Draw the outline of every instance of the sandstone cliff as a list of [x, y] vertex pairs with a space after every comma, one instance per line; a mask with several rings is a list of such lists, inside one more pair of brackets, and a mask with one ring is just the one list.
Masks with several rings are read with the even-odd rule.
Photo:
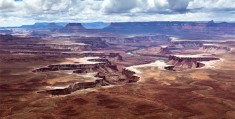
[[198, 68], [203, 67], [204, 65], [203, 63], [199, 63], [203, 61], [219, 60], [219, 58], [213, 57], [195, 57], [191, 56], [193, 57], [187, 56], [183, 57], [177, 56], [171, 56], [173, 55], [169, 56], [167, 63], [168, 65], [172, 65], [171, 67], [167, 67], [166, 69], [175, 70], [184, 70]]

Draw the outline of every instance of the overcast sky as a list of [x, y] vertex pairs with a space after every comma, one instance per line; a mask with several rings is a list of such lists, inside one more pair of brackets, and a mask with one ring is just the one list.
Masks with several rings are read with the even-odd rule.
[[226, 21], [235, 22], [235, 0], [0, 0], [0, 26], [16, 26], [24, 24], [32, 24], [36, 22], [94, 22], [98, 21], [109, 22], [138, 21], [207, 21], [211, 20], [220, 21]]

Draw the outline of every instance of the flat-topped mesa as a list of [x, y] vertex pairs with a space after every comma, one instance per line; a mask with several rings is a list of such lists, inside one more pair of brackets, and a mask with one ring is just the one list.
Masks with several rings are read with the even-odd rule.
[[111, 53], [107, 54], [103, 53], [92, 53], [86, 52], [88, 53], [82, 53], [82, 56], [87, 57], [99, 57], [111, 60], [116, 59], [114, 60], [122, 61], [123, 59], [123, 57], [118, 53]]
[[98, 79], [93, 82], [88, 82], [76, 83], [69, 86], [63, 89], [59, 89], [47, 90], [38, 92], [38, 93], [42, 93], [54, 95], [64, 95], [71, 94], [71, 93], [76, 91], [79, 90], [87, 89], [92, 88], [98, 87], [106, 85], [103, 81], [103, 79]]
[[108, 59], [100, 58], [98, 59], [88, 59], [88, 61], [99, 62], [104, 63], [108, 65], [111, 65], [111, 63]]
[[[74, 71], [74, 73], [85, 73], [92, 72], [96, 72], [98, 73], [94, 76], [96, 77], [99, 78], [94, 81], [88, 82], [76, 83], [69, 85], [69, 86], [62, 89], [55, 89], [43, 91], [38, 92], [38, 93], [42, 93], [54, 95], [66, 95], [76, 91], [86, 89], [98, 87], [109, 85], [118, 85], [128, 83], [138, 82], [139, 78], [138, 76], [135, 76], [135, 72], [125, 69], [122, 70], [122, 72], [119, 72], [117, 66], [115, 65], [109, 65], [107, 66], [97, 66], [90, 69], [82, 68]], [[85, 70], [89, 72], [84, 72]], [[89, 70], [91, 71], [88, 71]]]
[[166, 69], [171, 70], [183, 70], [190, 69], [199, 68], [205, 66], [203, 63], [200, 62], [205, 61], [218, 60], [220, 59], [215, 57], [211, 57], [195, 56], [176, 56], [170, 55], [167, 62], [168, 65], [172, 65], [171, 67], [167, 67]]
[[217, 32], [223, 33], [227, 33], [230, 34], [235, 33], [235, 24], [233, 23], [225, 23], [227, 22], [217, 23], [211, 22], [211, 21], [207, 23], [195, 22], [184, 22], [174, 21], [172, 22], [167, 21], [163, 22], [128, 22], [116, 23], [112, 23], [107, 27], [102, 30], [111, 32], [120, 33], [164, 33], [177, 34], [178, 36], [179, 32], [181, 34], [197, 33], [198, 34], [218, 33]]
[[206, 61], [215, 60], [219, 60], [219, 58], [213, 57], [199, 57], [201, 56], [196, 57], [192, 56], [192, 57], [185, 55], [187, 56], [181, 56], [183, 57], [179, 56], [170, 55], [168, 59], [169, 60], [175, 60], [180, 62], [184, 61], [189, 62]]
[[64, 29], [69, 30], [83, 30], [87, 28], [83, 27], [81, 23], [68, 23], [64, 28]]
[[35, 72], [44, 72], [53, 71], [66, 70], [70, 70], [85, 69], [89, 69], [93, 68], [97, 66], [99, 66], [110, 65], [104, 62], [105, 63], [100, 62], [102, 63], [88, 64], [62, 64], [54, 65], [50, 65], [47, 67], [36, 69], [32, 71]]
[[46, 67], [40, 68], [33, 70], [33, 72], [46, 72], [51, 71], [68, 70], [76, 70], [75, 72], [79, 73], [91, 71], [87, 69], [90, 69], [101, 66], [105, 66], [110, 67], [111, 65], [114, 69], [118, 69], [112, 65], [112, 61], [117, 61], [117, 60], [121, 61], [123, 60], [121, 55], [118, 53], [112, 53], [108, 54], [100, 53], [88, 53], [84, 55], [87, 56], [98, 56], [98, 58], [95, 58], [95, 57], [91, 59], [90, 58], [86, 59], [82, 58], [79, 59], [88, 60], [84, 62], [77, 60], [74, 58], [70, 58], [70, 60], [74, 61], [75, 64], [60, 64], [50, 65]]

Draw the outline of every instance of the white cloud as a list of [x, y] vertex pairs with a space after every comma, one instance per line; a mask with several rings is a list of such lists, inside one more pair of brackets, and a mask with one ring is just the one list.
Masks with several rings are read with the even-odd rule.
[[235, 0], [25, 0], [16, 2], [13, 0], [0, 0], [0, 26], [15, 25], [27, 24], [33, 22], [40, 22], [45, 21], [52, 22], [57, 21], [66, 22], [107, 21], [155, 21], [166, 20], [170, 21], [175, 20], [180, 21], [193, 20], [191, 21], [201, 20], [199, 21], [209, 20], [213, 19], [219, 21], [235, 21]]
[[189, 8], [193, 9], [197, 8], [206, 9], [215, 9], [222, 10], [231, 9], [235, 9], [235, 0], [193, 0], [193, 1], [189, 3]]
[[105, 0], [103, 4], [103, 8], [104, 12], [109, 13], [119, 13], [128, 12], [132, 9], [136, 7], [138, 2], [140, 1], [136, 0], [128, 0], [130, 1], [124, 0]]

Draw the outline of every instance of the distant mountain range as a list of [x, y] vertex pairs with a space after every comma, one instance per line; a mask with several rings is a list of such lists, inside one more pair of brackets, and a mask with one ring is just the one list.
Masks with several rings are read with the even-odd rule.
[[24, 25], [20, 26], [20, 28], [33, 29], [55, 29], [62, 28], [68, 23], [36, 23], [32, 25]]
[[[213, 21], [205, 22], [187, 22], [179, 21], [181, 22], [173, 21], [166, 21], [144, 22], [125, 22], [103, 23], [103, 22], [85, 23], [36, 23], [32, 25], [24, 25], [20, 27], [16, 27], [19, 28], [27, 29], [40, 30], [49, 30], [54, 32], [69, 33], [79, 32], [94, 33], [105, 32], [121, 34], [129, 34], [154, 33], [154, 34], [158, 33], [163, 34], [189, 36], [193, 35], [196, 37], [201, 35], [208, 36], [212, 36], [216, 33], [217, 35], [222, 34], [235, 34], [235, 23], [230, 23], [224, 22], [216, 23], [212, 20]], [[4, 29], [2, 32], [11, 32]]]
[[[35, 29], [56, 29], [64, 27], [69, 24], [71, 25], [72, 24], [80, 24], [78, 23], [67, 23], [63, 22], [57, 23], [49, 23], [43, 22], [45, 23], [36, 23], [32, 25], [24, 25], [20, 26], [20, 28]], [[101, 29], [110, 25], [110, 23], [98, 22], [94, 22], [90, 23], [80, 23], [84, 28], [89, 29]]]

